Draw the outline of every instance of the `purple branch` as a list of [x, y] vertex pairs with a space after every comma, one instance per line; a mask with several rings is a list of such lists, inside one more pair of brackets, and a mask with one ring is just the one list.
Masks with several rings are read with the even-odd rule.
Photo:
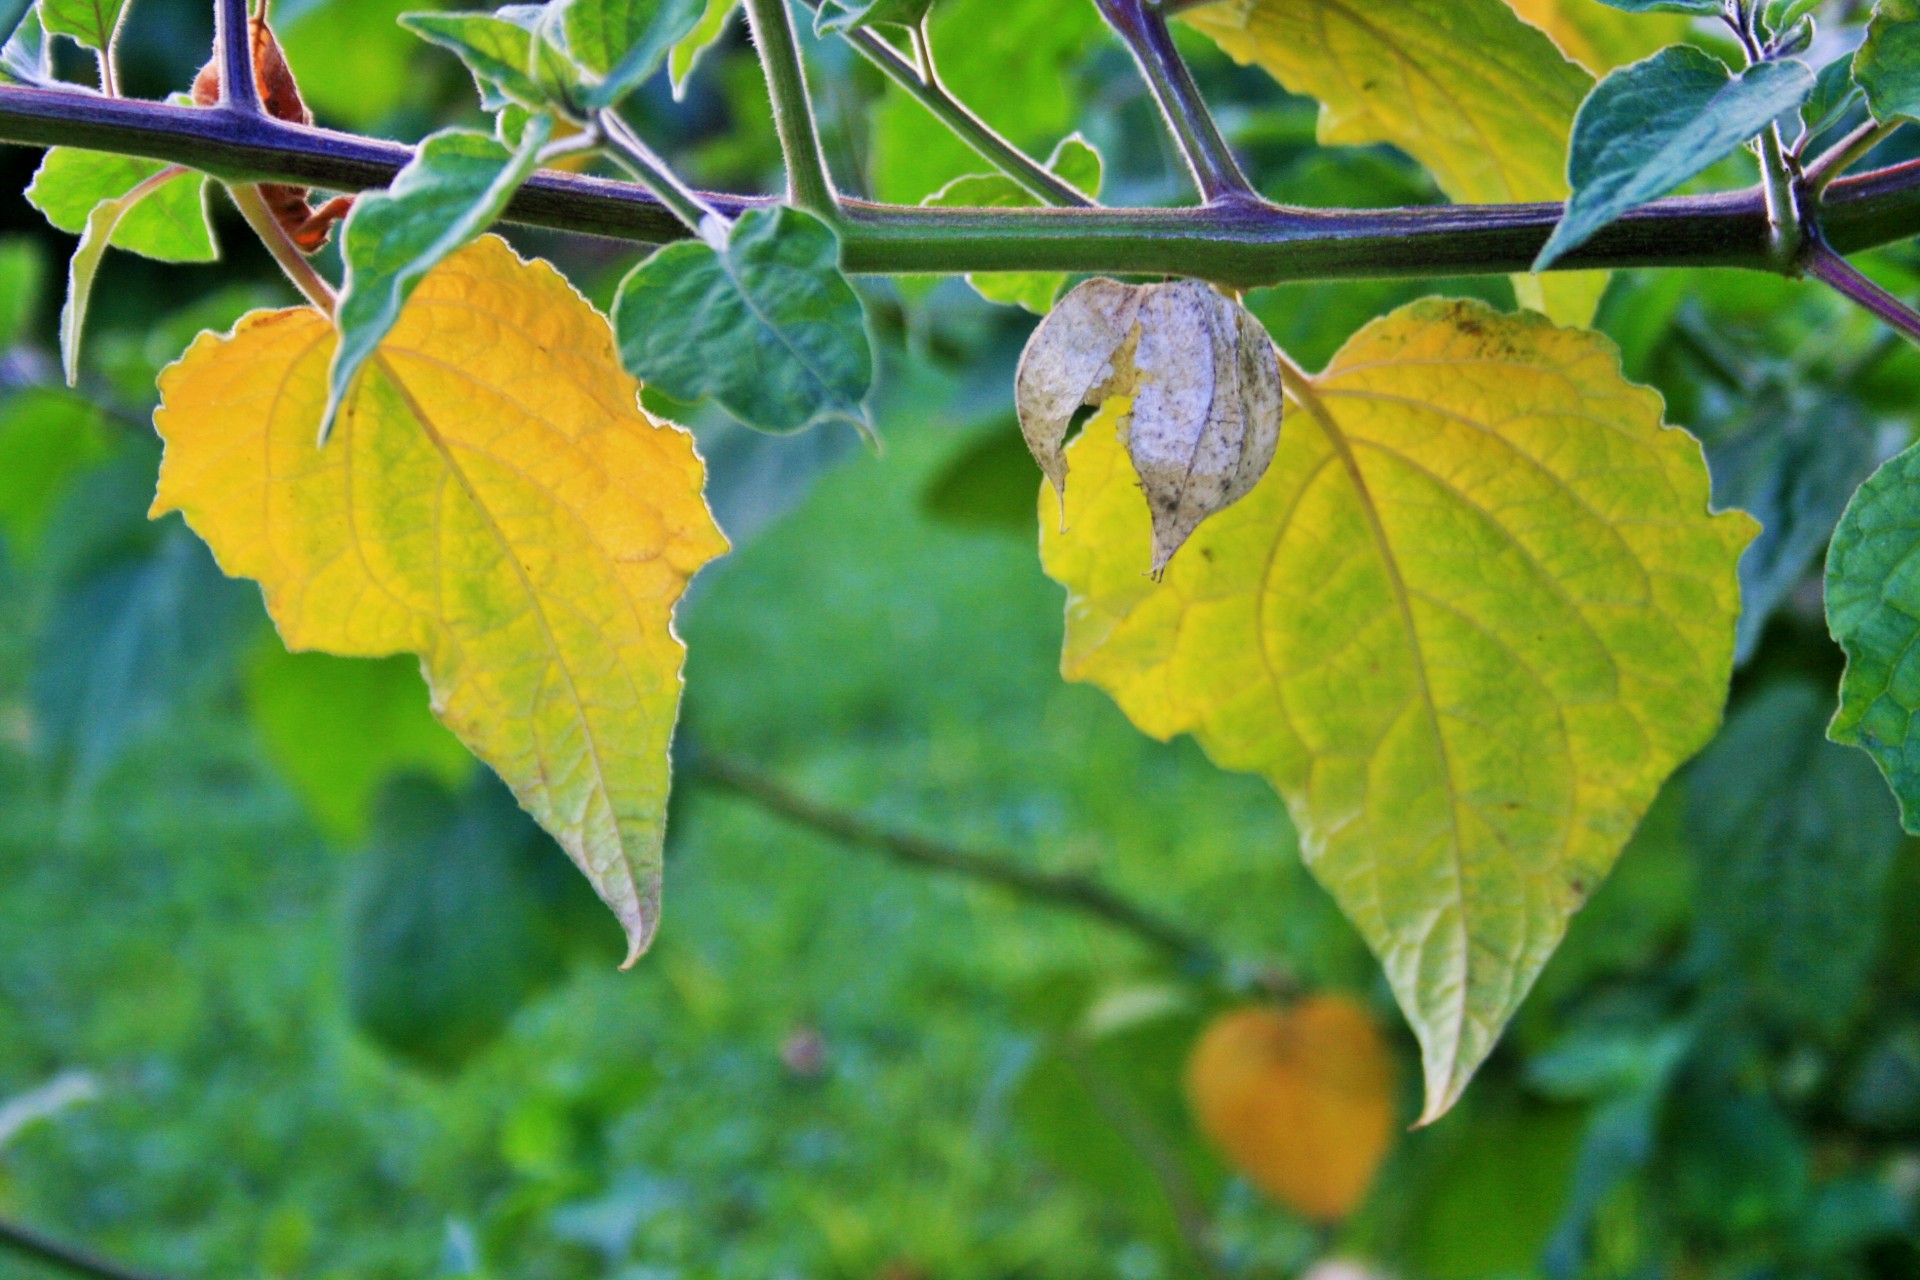
[[1864, 275], [1843, 257], [1823, 242], [1816, 242], [1804, 258], [1803, 267], [1807, 274], [1825, 283], [1872, 313], [1884, 323], [1916, 344], [1920, 344], [1920, 314]]

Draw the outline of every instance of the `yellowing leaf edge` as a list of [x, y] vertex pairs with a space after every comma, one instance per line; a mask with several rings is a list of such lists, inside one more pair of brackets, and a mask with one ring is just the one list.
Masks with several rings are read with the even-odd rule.
[[[1366, 825], [1365, 786], [1336, 776], [1360, 768], [1322, 749], [1318, 757], [1278, 696], [1290, 674], [1272, 670], [1266, 639], [1248, 644], [1244, 631], [1264, 604], [1277, 627], [1324, 628], [1318, 599], [1350, 589], [1338, 575], [1301, 587], [1297, 609], [1272, 589], [1287, 533], [1270, 533], [1280, 490], [1295, 482], [1310, 417], [1291, 404], [1279, 459], [1259, 489], [1203, 527], [1158, 589], [1135, 569], [1145, 516], [1137, 493], [1126, 493], [1111, 442], [1112, 404], [1072, 446], [1077, 502], [1071, 489], [1067, 535], [1042, 522], [1042, 552], [1048, 572], [1069, 588], [1062, 675], [1103, 686], [1143, 731], [1163, 740], [1188, 731], [1220, 766], [1263, 774], [1281, 791], [1300, 833], [1303, 855], [1379, 953], [1399, 998], [1422, 1041], [1428, 1080], [1424, 1124], [1451, 1107], [1557, 943], [1568, 919], [1603, 877], [1666, 776], [1712, 737], [1729, 674], [1739, 590], [1734, 566], [1756, 526], [1743, 512], [1710, 515], [1708, 481], [1698, 441], [1665, 423], [1659, 394], [1624, 382], [1613, 345], [1601, 335], [1557, 329], [1540, 316], [1505, 317], [1479, 305], [1428, 300], [1371, 325], [1355, 337], [1314, 384], [1323, 387], [1370, 348], [1376, 364], [1393, 344], [1392, 326], [1448, 315], [1487, 333], [1574, 351], [1579, 365], [1617, 383], [1680, 510], [1698, 512], [1674, 530], [1676, 545], [1691, 539], [1714, 562], [1648, 578], [1669, 595], [1696, 595], [1709, 618], [1697, 628], [1686, 617], [1647, 641], [1681, 655], [1696, 651], [1678, 708], [1652, 706], [1674, 722], [1647, 730], [1645, 746], [1628, 761], [1601, 759], [1586, 768], [1617, 790], [1614, 801], [1569, 812], [1566, 864], [1559, 879], [1508, 877], [1539, 903], [1522, 909], [1512, 963], [1479, 961], [1464, 942], [1455, 989], [1436, 1002], [1421, 975], [1427, 957], [1363, 909], [1367, 879], [1410, 873], [1380, 860], [1401, 850], [1392, 827], [1374, 853], [1356, 852], [1353, 828]], [[1322, 645], [1324, 662], [1349, 661], [1372, 648], [1364, 635], [1341, 636]], [[1340, 733], [1343, 707], [1308, 723], [1310, 732]], [[1643, 663], [1639, 685], [1666, 678], [1658, 663]], [[1234, 573], [1261, 575], [1258, 593], [1237, 587]], [[1488, 931], [1469, 932], [1462, 905], [1461, 936], [1479, 946]], [[1656, 527], [1639, 531], [1653, 545], [1667, 535]], [[1533, 768], [1517, 751], [1505, 767]], [[1474, 973], [1490, 968], [1500, 980], [1490, 985]], [[1605, 706], [1580, 713], [1601, 724]], [[1447, 784], [1456, 790], [1466, 775], [1451, 772]], [[1538, 803], [1516, 783], [1517, 800]]]
[[[638, 406], [638, 384], [619, 366], [607, 321], [548, 263], [522, 258], [498, 237], [486, 236], [455, 255], [422, 284], [419, 306], [439, 304], [434, 276], [473, 268], [472, 280], [555, 328], [543, 338], [515, 330], [499, 316], [502, 332], [561, 363], [580, 362], [604, 382], [608, 419], [569, 441], [587, 459], [587, 444], [601, 445], [598, 473], [590, 464], [559, 473], [573, 495], [588, 494], [597, 528], [575, 509], [556, 506], [577, 537], [596, 541], [637, 632], [612, 660], [616, 666], [637, 656], [659, 675], [658, 687], [632, 711], [660, 749], [616, 790], [594, 747], [597, 799], [571, 808], [562, 804], [536, 729], [533, 757], [508, 749], [511, 728], [475, 702], [475, 676], [444, 618], [417, 617], [347, 636], [356, 620], [307, 601], [308, 592], [326, 590], [285, 563], [270, 537], [235, 536], [236, 498], [258, 497], [262, 535], [270, 525], [271, 490], [280, 484], [297, 493], [302, 481], [336, 468], [352, 476], [355, 430], [318, 451], [310, 440], [276, 439], [274, 425], [284, 420], [310, 435], [321, 403], [314, 370], [323, 369], [336, 336], [329, 320], [311, 307], [248, 313], [225, 334], [202, 333], [162, 375], [154, 425], [168, 444], [151, 517], [178, 510], [211, 547], [224, 573], [258, 580], [269, 612], [288, 648], [374, 657], [409, 651], [420, 655], [436, 715], [512, 786], [518, 800], [566, 850], [617, 916], [628, 939], [627, 967], [647, 949], [658, 923], [660, 852], [670, 768], [666, 753], [683, 686], [684, 646], [673, 623], [673, 606], [695, 571], [728, 548], [704, 503], [704, 464], [685, 429], [646, 414]], [[211, 457], [197, 455], [180, 441], [214, 434], [191, 425], [176, 400], [211, 369], [244, 381], [246, 369], [222, 369], [218, 356], [276, 339], [294, 347], [258, 430], [229, 429]], [[370, 400], [406, 386], [387, 359], [388, 347], [423, 335], [408, 333], [406, 314], [350, 396], [342, 423], [369, 414], [368, 440], [386, 444], [389, 462], [418, 464], [421, 446], [382, 426]], [[501, 530], [499, 548], [539, 612], [527, 546], [515, 548]], [[617, 479], [630, 479], [637, 457], [663, 466], [643, 492], [615, 491]], [[271, 456], [304, 448], [313, 473], [273, 474]], [[421, 408], [416, 404], [426, 449], [452, 456]], [[269, 479], [250, 488], [245, 469], [249, 441], [260, 445], [257, 461]], [[563, 669], [576, 660], [549, 628], [550, 662]], [[580, 731], [592, 739], [589, 704], [579, 702]], [[648, 535], [662, 540], [650, 559], [639, 554]], [[469, 309], [480, 327], [488, 321], [485, 300]], [[477, 676], [512, 683], [514, 672], [482, 671]], [[242, 467], [238, 480], [221, 481], [222, 466]], [[493, 374], [511, 373], [508, 360], [484, 365]], [[373, 569], [356, 534], [355, 552], [369, 573]], [[283, 397], [292, 397], [297, 408], [276, 418]], [[482, 512], [487, 506], [469, 485], [465, 496]], [[485, 581], [466, 584], [472, 597], [485, 596]], [[543, 429], [565, 435], [558, 422], [542, 422]], [[367, 487], [393, 478], [374, 472]]]

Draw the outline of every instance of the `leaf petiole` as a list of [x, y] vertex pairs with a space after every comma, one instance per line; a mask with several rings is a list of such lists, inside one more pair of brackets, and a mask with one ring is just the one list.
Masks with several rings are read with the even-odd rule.
[[333, 287], [313, 266], [267, 207], [258, 187], [253, 185], [232, 185], [226, 188], [235, 206], [268, 250], [294, 287], [318, 310], [331, 318], [335, 307], [336, 293]]
[[608, 110], [595, 113], [594, 125], [615, 158], [634, 178], [663, 204], [696, 236], [718, 249], [724, 245], [726, 231], [732, 223], [700, 193], [689, 186], [618, 117]]

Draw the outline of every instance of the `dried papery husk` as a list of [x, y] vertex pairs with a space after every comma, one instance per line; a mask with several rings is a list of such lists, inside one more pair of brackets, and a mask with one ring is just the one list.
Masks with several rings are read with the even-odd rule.
[[1016, 400], [1024, 436], [1035, 458], [1057, 491], [1064, 495], [1068, 468], [1062, 451], [1073, 417], [1082, 407], [1121, 397], [1131, 401], [1119, 427], [1154, 519], [1151, 570], [1157, 577], [1201, 522], [1247, 494], [1270, 465], [1278, 442], [1284, 400], [1277, 356], [1260, 323], [1238, 303], [1195, 280], [1134, 286], [1096, 278], [1072, 290], [1037, 328], [1023, 356], [1016, 382]]

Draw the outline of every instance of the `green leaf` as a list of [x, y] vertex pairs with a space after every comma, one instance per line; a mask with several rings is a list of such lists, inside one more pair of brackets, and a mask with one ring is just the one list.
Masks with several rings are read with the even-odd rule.
[[[94, 211], [104, 202], [119, 199], [169, 168], [163, 162], [66, 147], [48, 149], [26, 193], [27, 200], [43, 213], [52, 225], [71, 234], [83, 234]], [[217, 259], [206, 202], [206, 176], [175, 166], [175, 175], [126, 210], [118, 220], [108, 243], [113, 247], [169, 263], [209, 263]]]
[[[1016, 305], [1036, 314], [1046, 314], [1068, 278], [1065, 273], [969, 273], [966, 281], [987, 300], [1007, 305]], [[997, 173], [960, 177], [921, 202], [926, 207], [1014, 208], [1037, 207], [1042, 203], [1009, 177]], [[1103, 183], [1103, 162], [1100, 153], [1077, 132], [1059, 143], [1045, 164], [1048, 169], [1090, 198], [1098, 198]]]
[[678, 43], [687, 37], [702, 20], [704, 0], [567, 0], [564, 11], [564, 29], [569, 53], [583, 67], [602, 79], [585, 92], [589, 107], [607, 107], [619, 102], [653, 75]]
[[548, 90], [534, 74], [537, 32], [543, 6], [519, 5], [504, 7], [496, 12], [432, 12], [403, 14], [399, 25], [459, 56], [473, 74], [485, 101], [491, 92], [535, 111], [552, 106]]
[[388, 778], [405, 771], [419, 772], [455, 787], [476, 771], [477, 761], [433, 715], [418, 661], [406, 656], [377, 659], [346, 659], [318, 653], [290, 653], [275, 638], [260, 645], [244, 673], [250, 716], [269, 754], [296, 790], [322, 830], [333, 840], [347, 844], [363, 837], [377, 791]]
[[13, 346], [37, 312], [44, 287], [45, 264], [37, 241], [24, 237], [0, 237], [0, 354]]
[[1835, 125], [1862, 94], [1853, 77], [1853, 58], [1841, 57], [1826, 64], [1817, 72], [1815, 89], [1802, 108], [1802, 120], [1810, 136], [1816, 136]]
[[552, 133], [552, 118], [542, 115], [528, 119], [513, 152], [482, 132], [448, 129], [427, 138], [387, 191], [361, 195], [349, 216], [341, 243], [347, 275], [334, 317], [341, 337], [329, 369], [329, 396], [319, 429], [324, 441], [359, 370], [390, 331], [412, 291], [428, 271], [488, 228], [536, 166], [538, 153]]
[[672, 48], [669, 59], [669, 74], [676, 101], [683, 95], [686, 84], [704, 54], [720, 40], [730, 19], [739, 10], [740, 0], [706, 0], [705, 10], [691, 31]]
[[864, 26], [883, 24], [915, 26], [925, 18], [931, 7], [932, 0], [826, 0], [816, 12], [815, 29], [817, 34], [825, 35]]
[[127, 0], [40, 0], [40, 18], [47, 34], [69, 36], [87, 47], [97, 51], [105, 51], [111, 47], [116, 38], [127, 7]]
[[1736, 666], [1744, 665], [1754, 652], [1770, 617], [1804, 578], [1828, 542], [1852, 494], [1873, 470], [1878, 458], [1876, 439], [1857, 406], [1838, 396], [1796, 402], [1792, 388], [1759, 388], [1762, 398], [1787, 410], [1765, 414], [1743, 434], [1708, 449], [1717, 507], [1742, 509], [1757, 517], [1762, 530], [1741, 559], [1742, 610], [1735, 653]]
[[33, 388], [0, 398], [0, 531], [15, 548], [30, 550], [37, 542], [56, 504], [77, 476], [108, 453], [108, 442], [100, 411], [88, 401], [67, 391], [50, 388]]
[[1535, 263], [1540, 271], [1631, 210], [1672, 190], [1741, 147], [1780, 116], [1798, 109], [1814, 90], [1815, 76], [1805, 64], [1792, 60], [1760, 64], [1734, 76], [1721, 61], [1691, 46], [1681, 44], [1607, 76], [1584, 103], [1575, 124], [1568, 170], [1573, 190], [1565, 216]]
[[0, 51], [0, 83], [43, 85], [52, 81], [51, 42], [47, 39], [37, 3], [27, 10]]
[[[1523, 20], [1502, 0], [1371, 0], [1365, 5], [1324, 3], [1320, 0], [1245, 0], [1195, 8], [1184, 19], [1218, 42], [1238, 62], [1259, 64], [1290, 90], [1321, 101], [1318, 136], [1322, 145], [1389, 143], [1431, 170], [1443, 193], [1457, 202], [1495, 203], [1559, 200], [1567, 196], [1567, 146], [1577, 111], [1593, 83], [1591, 74], [1568, 60], [1545, 32]], [[1565, 324], [1589, 323], [1608, 278], [1601, 272], [1546, 277], [1516, 276], [1515, 287], [1522, 304]]]
[[870, 431], [863, 402], [872, 383], [873, 363], [860, 300], [839, 268], [839, 240], [827, 223], [794, 208], [753, 209], [738, 218], [720, 249], [698, 240], [666, 246], [635, 268], [621, 284], [612, 310], [624, 365], [640, 379], [683, 401], [711, 398], [742, 423], [767, 432], [792, 432], [835, 417]]
[[1875, 119], [1885, 122], [1897, 119], [1920, 119], [1920, 0], [1878, 0], [1866, 39], [1855, 56], [1853, 75], [1865, 93]]
[[1742, 992], [1788, 1028], [1830, 1035], [1843, 1027], [1858, 1001], [1877, 950], [1883, 886], [1903, 837], [1897, 812], [1867, 759], [1824, 741], [1820, 731], [1831, 706], [1820, 690], [1806, 680], [1790, 679], [1765, 686], [1737, 711], [1688, 775], [1699, 880], [1700, 946], [1716, 980]]
[[[175, 524], [159, 530], [150, 544], [133, 534], [132, 545], [113, 548], [64, 590], [39, 641], [31, 691], [33, 707], [51, 755], [69, 766], [75, 791], [83, 795], [128, 746], [163, 726], [173, 708], [224, 674], [234, 646], [258, 614], [257, 593], [223, 575], [189, 531]], [[115, 487], [133, 468], [102, 478]], [[83, 487], [61, 510], [65, 511], [90, 492]], [[152, 471], [142, 468], [142, 488], [150, 488]], [[138, 512], [138, 489], [127, 509]]]
[[1620, 377], [1616, 350], [1601, 336], [1463, 302], [1426, 300], [1362, 329], [1320, 377], [1288, 385], [1304, 408], [1289, 411], [1271, 469], [1250, 494], [1203, 524], [1159, 584], [1140, 573], [1152, 520], [1115, 431], [1125, 402], [1109, 402], [1069, 449], [1065, 534], [1043, 513], [1042, 562], [1069, 591], [1063, 673], [1104, 687], [1143, 731], [1160, 740], [1190, 732], [1220, 766], [1260, 773], [1284, 796], [1308, 864], [1370, 943], [1423, 1046], [1428, 1120], [1455, 1102], [1671, 771], [1711, 737], [1726, 693], [1738, 606], [1737, 560], [1755, 529], [1742, 513], [1710, 514], [1708, 476], [1696, 441], [1663, 425], [1661, 397]]
[[419, 1066], [441, 1072], [453, 1072], [499, 1037], [515, 1011], [538, 990], [562, 976], [565, 950], [552, 900], [567, 887], [550, 873], [564, 867], [538, 829], [499, 783], [483, 773], [458, 797], [430, 780], [407, 777], [388, 787], [379, 801], [375, 840], [352, 892], [348, 921], [346, 982], [349, 1011], [357, 1028], [389, 1051]]
[[93, 284], [100, 265], [123, 219], [155, 193], [176, 184], [187, 171], [176, 168], [160, 170], [131, 188], [122, 196], [101, 201], [88, 214], [81, 237], [69, 264], [67, 296], [60, 319], [59, 333], [63, 372], [68, 386], [77, 385], [79, 353]]
[[1826, 567], [1826, 604], [1829, 629], [1848, 657], [1840, 688], [1840, 707], [1827, 733], [1834, 742], [1863, 748], [1874, 758], [1901, 804], [1903, 823], [1907, 831], [1920, 834], [1920, 735], [1915, 734], [1915, 713], [1920, 710], [1920, 445], [1883, 464], [1854, 495], [1832, 538]]
[[[940, 77], [954, 95], [973, 105], [1000, 134], [1030, 151], [1043, 152], [1076, 127], [1087, 107], [1076, 68], [1109, 39], [1093, 4], [1050, 0], [943, 0], [932, 12], [932, 43], [940, 53]], [[916, 203], [957, 177], [980, 170], [981, 158], [901, 88], [891, 85], [871, 117], [873, 190], [876, 198], [897, 203]]]

